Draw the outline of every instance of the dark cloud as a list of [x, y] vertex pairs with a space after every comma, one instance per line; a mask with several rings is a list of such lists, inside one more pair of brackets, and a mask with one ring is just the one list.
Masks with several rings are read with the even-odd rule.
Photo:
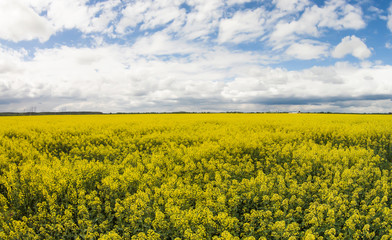
[[250, 101], [251, 103], [269, 105], [320, 105], [328, 103], [340, 105], [345, 105], [340, 103], [351, 101], [368, 101], [373, 100], [371, 101], [384, 100], [392, 100], [392, 95], [388, 94], [377, 94], [373, 95], [365, 95], [353, 97], [354, 96], [347, 96], [325, 97], [303, 97], [305, 98], [297, 97], [291, 97], [269, 98], [260, 98]]

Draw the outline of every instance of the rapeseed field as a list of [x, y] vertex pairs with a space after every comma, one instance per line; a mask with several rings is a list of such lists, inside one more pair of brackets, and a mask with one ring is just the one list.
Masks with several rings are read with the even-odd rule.
[[273, 114], [144, 114], [140, 115], [50, 116], [0, 117], [0, 239], [254, 239], [392, 239], [392, 115]]

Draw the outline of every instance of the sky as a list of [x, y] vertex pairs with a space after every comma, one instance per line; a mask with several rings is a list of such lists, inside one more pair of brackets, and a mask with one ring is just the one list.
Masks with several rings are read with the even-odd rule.
[[253, 112], [299, 111], [308, 112], [350, 112], [371, 113], [392, 112], [392, 2], [384, 0], [330, 0], [326, 1], [294, 0], [96, 0], [0, 0], [0, 112], [60, 111], [145, 112], [171, 112], [175, 111], [210, 112], [234, 111]]

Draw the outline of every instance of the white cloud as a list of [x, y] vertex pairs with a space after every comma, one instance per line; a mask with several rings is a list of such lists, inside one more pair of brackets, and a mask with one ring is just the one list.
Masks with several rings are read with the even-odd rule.
[[342, 58], [349, 54], [353, 55], [355, 57], [363, 60], [364, 59], [370, 57], [371, 53], [370, 49], [369, 49], [363, 41], [357, 37], [353, 35], [354, 36], [348, 36], [342, 39], [342, 40], [335, 48], [332, 53], [333, 58]]
[[321, 10], [317, 10], [313, 13], [318, 13], [321, 17], [319, 25], [321, 27], [328, 27], [336, 30], [347, 29], [360, 29], [365, 27], [366, 25], [362, 17], [363, 13], [360, 7], [349, 4], [343, 0], [330, 0]]
[[385, 44], [386, 49], [387, 48], [388, 49], [392, 49], [392, 43], [388, 42]]
[[124, 33], [127, 27], [131, 27], [132, 28], [136, 27], [139, 23], [143, 21], [143, 13], [150, 7], [151, 3], [152, 2], [146, 1], [138, 1], [126, 7], [126, 8], [122, 10], [122, 14], [123, 16], [121, 20], [117, 25], [116, 27], [116, 31], [120, 33]]
[[125, 9], [122, 12], [122, 17], [120, 21], [116, 27], [116, 31], [121, 34], [126, 33], [126, 28], [130, 27], [132, 32], [140, 23], [140, 29], [144, 30], [151, 29], [164, 25], [172, 21], [178, 21], [182, 22], [185, 16], [184, 10], [181, 10], [179, 7], [181, 3], [180, 1], [169, 1], [162, 0], [154, 1], [148, 0], [150, 1], [136, 1], [127, 5]]
[[18, 0], [14, 0], [10, 1], [6, 0], [7, 1], [0, 1], [0, 38], [3, 39], [15, 42], [18, 42], [24, 40], [28, 40], [39, 39], [39, 41], [44, 42], [48, 40], [50, 36], [54, 33], [54, 30], [49, 22], [44, 18], [40, 16], [34, 11], [22, 2]]
[[276, 4], [276, 7], [282, 10], [289, 11], [300, 11], [310, 4], [311, 3], [307, 0], [273, 0], [272, 2]]
[[371, 6], [367, 8], [368, 14], [366, 16], [367, 19], [370, 20], [380, 19], [383, 20], [387, 20], [387, 17], [385, 15], [385, 10], [380, 9], [374, 6]]
[[298, 37], [298, 35], [315, 36], [319, 35], [319, 31], [317, 27], [318, 17], [320, 16], [311, 14], [307, 14], [308, 9], [298, 21], [294, 21], [288, 22], [286, 20], [282, 20], [276, 24], [275, 28], [270, 37], [270, 39], [275, 45], [279, 45], [283, 42], [288, 43]]
[[109, 25], [114, 22], [118, 14], [114, 9], [121, 1], [119, 0], [110, 0], [106, 2], [99, 3], [94, 6], [95, 10], [93, 11], [94, 15], [91, 15], [89, 24], [86, 29], [82, 29], [82, 31], [87, 33], [96, 32], [102, 33], [109, 34], [113, 31], [111, 26]]
[[111, 0], [103, 2], [99, 2], [93, 5], [87, 5], [88, 0], [39, 0], [35, 1], [23, 0], [8, 0], [0, 2], [0, 38], [16, 42], [24, 40], [29, 40], [38, 39], [42, 42], [48, 41], [49, 37], [59, 31], [66, 29], [78, 29], [84, 33], [89, 33], [96, 32], [108, 34], [112, 31], [109, 25], [116, 18], [117, 14], [113, 9], [122, 1], [118, 0]]
[[204, 40], [209, 39], [208, 35], [216, 31], [219, 25], [219, 20], [222, 16], [223, 12], [222, 8], [224, 5], [223, 1], [219, 0], [187, 0], [186, 2], [193, 10], [187, 14], [185, 24], [181, 29], [180, 28], [178, 34], [189, 40], [201, 39]]
[[[138, 44], [132, 47], [123, 47], [116, 45], [104, 45], [93, 49], [66, 47], [37, 50], [32, 60], [24, 60], [25, 53], [2, 49], [0, 53], [0, 105], [3, 110], [22, 111], [36, 105], [37, 111], [60, 110], [97, 110], [109, 112], [124, 111], [174, 111], [178, 110], [201, 111], [220, 111], [238, 109], [249, 111], [275, 109], [287, 110], [292, 108], [324, 110], [331, 106], [332, 110], [357, 110], [362, 107], [350, 108], [357, 103], [372, 99], [372, 103], [366, 105], [379, 104], [373, 109], [386, 110], [385, 98], [392, 90], [392, 84], [388, 78], [392, 73], [392, 67], [372, 64], [358, 66], [343, 62], [329, 67], [315, 67], [299, 71], [289, 71], [283, 68], [264, 67], [260, 65], [264, 57], [253, 53], [233, 52], [220, 47], [201, 50], [203, 46], [186, 45], [186, 42], [178, 42], [157, 33], [156, 37], [162, 38], [168, 46], [178, 45], [192, 53], [190, 55], [167, 58], [139, 50]], [[14, 70], [4, 63], [9, 62], [18, 67]], [[301, 44], [317, 45], [321, 44], [313, 42], [305, 42]], [[349, 101], [354, 102], [349, 106], [342, 106]], [[144, 41], [156, 41], [148, 37]], [[148, 58], [145, 54], [152, 54]]]
[[303, 13], [297, 20], [292, 20], [294, 17], [285, 17], [276, 23], [269, 39], [275, 48], [281, 48], [299, 38], [304, 36], [319, 37], [323, 29], [327, 28], [336, 30], [349, 29], [361, 29], [366, 25], [362, 17], [363, 13], [359, 6], [354, 6], [342, 0], [331, 0], [326, 2], [324, 6], [320, 8], [316, 5], [312, 5], [311, 7], [307, 7]]
[[242, 4], [247, 3], [253, 1], [251, 0], [227, 0], [227, 4], [229, 5]]
[[149, 11], [145, 13], [144, 18], [145, 19], [141, 27], [142, 30], [147, 29], [153, 29], [159, 26], [165, 25], [166, 24], [173, 20], [177, 19], [181, 16], [183, 16], [183, 11], [181, 11], [178, 7], [178, 6], [173, 5], [175, 6], [167, 6], [164, 8], [160, 8], [152, 10], [154, 11]]
[[[284, 106], [280, 109], [286, 110], [293, 105], [299, 107], [309, 105], [320, 105], [321, 109], [327, 109], [326, 104], [331, 104], [335, 106], [335, 110], [345, 111], [355, 103], [372, 100], [374, 102], [387, 100], [390, 101], [390, 91], [392, 91], [392, 84], [388, 79], [388, 75], [392, 73], [392, 66], [377, 66], [361, 67], [345, 63], [337, 63], [336, 65], [327, 67], [314, 67], [300, 71], [289, 71], [279, 68], [260, 68], [246, 76], [237, 78], [225, 85], [222, 93], [225, 98], [230, 99], [238, 103], [249, 103], [269, 105], [274, 105], [275, 110], [277, 105]], [[387, 104], [380, 112], [387, 112], [391, 104]], [[368, 85], [375, 86], [369, 89]]]
[[[3, 82], [7, 93], [13, 93], [14, 97], [10, 96], [12, 104], [8, 107], [14, 111], [20, 111], [40, 102], [45, 103], [38, 107], [38, 111], [67, 109], [72, 110], [137, 111], [149, 110], [162, 111], [167, 103], [166, 110], [170, 110], [173, 107], [192, 106], [193, 101], [207, 101], [215, 96], [219, 96], [219, 92], [228, 73], [227, 69], [233, 65], [240, 66], [251, 63], [260, 61], [249, 54], [238, 54], [226, 52], [222, 56], [222, 50], [211, 50], [210, 54], [193, 50], [199, 54], [185, 58], [160, 59], [158, 56], [142, 57], [138, 54], [149, 54], [135, 48], [105, 45], [94, 49], [65, 47], [37, 50], [32, 60], [26, 61], [20, 58], [15, 58], [14, 65], [20, 65], [19, 70], [5, 69], [0, 76], [0, 83]], [[0, 97], [0, 105], [5, 111], [5, 105], [1, 105], [4, 101]], [[169, 38], [164, 42], [172, 45]], [[9, 61], [9, 57], [3, 61]], [[184, 45], [179, 47], [188, 48]]]
[[[160, 26], [164, 26], [164, 31], [191, 41], [197, 39], [205, 40], [209, 38], [209, 34], [215, 31], [219, 25], [219, 20], [222, 16], [223, 12], [224, 2], [220, 0], [183, 0], [173, 1], [161, 0], [155, 1], [149, 0], [147, 1], [136, 1], [128, 4], [122, 12], [122, 18], [116, 26], [116, 32], [120, 34], [125, 34], [133, 31], [140, 27], [140, 30], [145, 30], [154, 29]], [[184, 9], [179, 7], [185, 3], [188, 7], [188, 14]]]
[[59, 0], [57, 1], [53, 1], [49, 6], [47, 15], [48, 17], [57, 29], [62, 30], [63, 28], [67, 29], [78, 28], [84, 28], [88, 25], [90, 18], [89, 8], [85, 4], [85, 2], [72, 0], [71, 1], [63, 0]]
[[47, 17], [59, 32], [64, 29], [71, 29], [75, 28], [85, 33], [111, 31], [107, 29], [110, 22], [115, 19], [117, 13], [114, 12], [113, 8], [120, 3], [120, 0], [115, 0], [94, 4], [96, 5], [87, 5], [88, 0], [53, 0], [46, 5], [47, 13]]
[[23, 69], [21, 65], [21, 61], [22, 61], [26, 54], [25, 50], [23, 48], [21, 51], [17, 51], [10, 49], [4, 48], [4, 47], [0, 45], [0, 78], [6, 79], [6, 77], [10, 74], [21, 72], [23, 72]]
[[388, 18], [387, 25], [390, 31], [392, 32], [392, 2], [388, 10]]
[[[370, 57], [371, 51], [362, 40], [355, 36], [345, 37], [333, 50], [321, 37], [335, 30], [360, 29], [366, 26], [360, 4], [351, 4], [343, 0], [328, 0], [320, 7], [309, 0], [271, 0], [260, 8], [245, 9], [247, 0], [139, 0], [125, 1], [117, 0], [101, 1], [75, 0], [6, 0], [0, 2], [0, 20], [5, 16], [16, 21], [0, 21], [0, 38], [15, 41], [38, 39], [43, 42], [56, 32], [77, 28], [88, 41], [79, 41], [77, 47], [57, 46], [53, 48], [37, 48], [28, 53], [24, 50], [13, 50], [0, 45], [0, 109], [18, 111], [28, 108], [33, 104], [39, 105], [38, 110], [95, 110], [111, 112], [122, 111], [171, 111], [182, 110], [197, 111], [242, 109], [246, 111], [269, 110], [308, 109], [316, 111], [325, 109], [355, 111], [373, 108], [382, 111], [391, 106], [388, 96], [392, 90], [392, 85], [387, 76], [392, 75], [392, 66], [374, 62], [363, 61], [358, 65], [343, 62], [330, 66], [293, 71], [270, 66], [292, 59], [309, 60], [329, 57], [340, 58], [350, 54], [362, 60]], [[114, 44], [105, 43], [109, 36]], [[241, 46], [248, 46], [250, 51], [242, 50]], [[252, 42], [237, 47], [233, 44]], [[127, 35], [133, 31], [135, 35]]]
[[316, 42], [308, 41], [302, 41], [299, 43], [295, 43], [289, 46], [287, 50], [286, 49], [286, 54], [293, 57], [297, 59], [305, 60], [316, 59], [327, 56], [328, 54], [328, 50], [329, 46], [326, 44]]
[[224, 19], [220, 20], [218, 41], [219, 43], [228, 42], [238, 43], [253, 40], [263, 34], [263, 23], [265, 22], [264, 15], [264, 9], [260, 8], [255, 10], [245, 11], [241, 12], [241, 11], [235, 13], [233, 17], [228, 19]]
[[139, 38], [132, 47], [133, 51], [137, 54], [142, 55], [161, 55], [184, 54], [189, 54], [197, 52], [201, 53], [203, 49], [195, 44], [186, 43], [186, 41], [182, 40], [174, 40], [167, 34], [163, 32], [157, 32], [153, 34], [154, 35]]

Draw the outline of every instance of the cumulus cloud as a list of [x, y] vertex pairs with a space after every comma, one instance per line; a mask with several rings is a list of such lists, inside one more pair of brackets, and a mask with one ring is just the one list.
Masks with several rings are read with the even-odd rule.
[[353, 55], [353, 56], [362, 60], [367, 58], [370, 57], [371, 53], [370, 49], [369, 49], [363, 41], [357, 37], [353, 35], [354, 36], [348, 36], [342, 39], [342, 40], [335, 48], [332, 53], [332, 56], [336, 58], [342, 58], [349, 54]]
[[54, 32], [53, 28], [49, 22], [19, 0], [15, 0], [13, 1], [0, 1], [0, 38], [3, 39], [15, 42], [18, 42], [24, 40], [30, 40], [37, 39], [42, 42], [46, 42]]
[[205, 40], [210, 38], [208, 34], [215, 32], [219, 25], [220, 18], [222, 17], [223, 11], [224, 2], [220, 0], [198, 0], [196, 1], [192, 0], [187, 2], [193, 10], [187, 14], [185, 23], [183, 27], [179, 29], [179, 35], [189, 40], [193, 40], [198, 39]]
[[227, 4], [229, 5], [242, 4], [247, 3], [253, 1], [251, 0], [227, 0]]
[[111, 30], [106, 28], [112, 20], [118, 15], [113, 9], [116, 5], [120, 3], [120, 0], [116, 0], [98, 3], [94, 5], [87, 5], [87, 0], [51, 0], [45, 8], [47, 12], [47, 17], [59, 32], [64, 29], [78, 29], [84, 33], [99, 32], [107, 32]]
[[[250, 0], [168, 0], [126, 1], [116, 0], [100, 1], [78, 0], [20, 0], [0, 1], [0, 19], [5, 16], [9, 20], [0, 21], [0, 38], [16, 42], [37, 39], [44, 43], [55, 33], [72, 29], [79, 30], [84, 38], [69, 46], [58, 43], [39, 48], [25, 50], [19, 46], [14, 49], [0, 45], [0, 110], [5, 111], [20, 111], [36, 106], [38, 111], [67, 110], [93, 110], [109, 112], [124, 111], [228, 111], [232, 110], [255, 111], [298, 110], [321, 111], [390, 111], [392, 86], [388, 76], [392, 76], [392, 66], [363, 61], [359, 66], [345, 62], [332, 63], [350, 54], [362, 60], [370, 58], [371, 50], [359, 37], [349, 35], [332, 49], [327, 40], [334, 31], [363, 29], [366, 25], [361, 5], [342, 0], [329, 0], [317, 5], [310, 0], [272, 0], [247, 4]], [[291, 60], [327, 59], [333, 65], [307, 68], [300, 70], [288, 70], [282, 67], [286, 61], [303, 66]]]
[[383, 10], [374, 6], [370, 6], [367, 10], [368, 10], [368, 14], [367, 17], [366, 15], [367, 19], [373, 20], [378, 18], [384, 20], [386, 20], [387, 19], [385, 15], [385, 10]]
[[[30, 60], [23, 59], [25, 53], [2, 49], [0, 65], [3, 69], [0, 75], [0, 89], [1, 93], [0, 104], [3, 110], [22, 111], [36, 105], [38, 111], [52, 110], [96, 110], [109, 112], [124, 111], [174, 111], [178, 110], [197, 111], [213, 111], [236, 110], [255, 111], [273, 109], [287, 110], [292, 108], [304, 110], [309, 109], [317, 110], [328, 105], [333, 110], [344, 111], [348, 109], [357, 110], [363, 105], [353, 109], [354, 103], [366, 101], [379, 102], [377, 109], [381, 109], [392, 92], [392, 85], [388, 78], [392, 73], [392, 67], [372, 64], [362, 67], [343, 62], [330, 67], [315, 67], [303, 70], [289, 71], [283, 68], [264, 67], [259, 64], [265, 57], [253, 53], [233, 52], [220, 48], [210, 48], [203, 51], [191, 50], [192, 54], [168, 58], [157, 55], [145, 57], [146, 52], [138, 52], [136, 48], [114, 45], [105, 45], [93, 49], [89, 48], [62, 47], [38, 50]], [[14, 70], [2, 64], [10, 61], [19, 69]], [[176, 40], [165, 39], [168, 44], [172, 41], [177, 44]], [[344, 106], [347, 102], [351, 102], [350, 106]]]
[[277, 22], [270, 36], [270, 40], [273, 45], [278, 48], [283, 47], [299, 37], [300, 36], [305, 36], [320, 37], [320, 30], [327, 28], [336, 30], [349, 29], [361, 29], [366, 25], [362, 17], [363, 14], [361, 8], [350, 4], [345, 1], [339, 0], [331, 0], [326, 2], [324, 6], [320, 7], [316, 5], [308, 6], [299, 18], [295, 20], [284, 18]]
[[[319, 7], [306, 0], [289, 1], [285, 0], [272, 0], [270, 4], [274, 4], [276, 8], [268, 11], [261, 7], [254, 9], [231, 12], [231, 5], [248, 3], [250, 0], [230, 0], [226, 2], [218, 0], [180, 0], [176, 1], [156, 0], [124, 2], [120, 0], [99, 1], [92, 3], [87, 0], [43, 0], [37, 1], [17, 0], [2, 2], [2, 10], [10, 9], [14, 11], [4, 11], [3, 17], [15, 19], [11, 24], [7, 21], [1, 21], [3, 25], [0, 35], [4, 39], [14, 39], [14, 41], [29, 40], [37, 38], [41, 41], [46, 41], [52, 34], [69, 29], [77, 29], [86, 34], [97, 33], [112, 37], [120, 35], [126, 35], [135, 31], [152, 31], [158, 28], [163, 28], [166, 32], [191, 41], [196, 40], [210, 40], [217, 31], [218, 43], [230, 42], [237, 43], [252, 41], [264, 35], [263, 41], [268, 38], [275, 47], [283, 47], [291, 43], [300, 36], [319, 36], [322, 28], [341, 29], [359, 29], [365, 26], [360, 7], [349, 4], [341, 0], [328, 0], [323, 7]], [[7, 16], [12, 13], [18, 17]]]
[[236, 12], [232, 18], [224, 19], [220, 20], [218, 42], [220, 43], [229, 42], [238, 43], [253, 40], [263, 34], [263, 23], [265, 22], [264, 15], [264, 9], [260, 8], [253, 10]]
[[0, 75], [4, 76], [6, 74], [12, 73], [20, 71], [24, 71], [21, 65], [21, 61], [25, 56], [26, 55], [26, 51], [25, 50], [17, 51], [10, 49], [4, 48], [4, 47], [0, 45]]
[[120, 33], [124, 33], [126, 29], [126, 28], [130, 27], [131, 28], [135, 28], [142, 20], [143, 22], [143, 13], [149, 8], [150, 4], [150, 2], [146, 2], [138, 1], [129, 5], [124, 9], [123, 8], [122, 13], [123, 17], [122, 17], [120, 22], [118, 23], [116, 27], [116, 31]]
[[[126, 6], [122, 12], [122, 17], [118, 24], [116, 24], [116, 32], [120, 34], [126, 34], [139, 29], [140, 31], [151, 30], [163, 26], [165, 27], [165, 31], [170, 32], [189, 40], [200, 39], [208, 39], [208, 35], [216, 30], [219, 25], [219, 19], [222, 17], [224, 2], [219, 0], [180, 1], [155, 0], [155, 1], [150, 0], [148, 1], [135, 1], [128, 4]], [[245, 3], [247, 1], [234, 1], [227, 4]], [[188, 9], [187, 10], [181, 5], [185, 4]]]
[[[86, 48], [63, 47], [38, 50], [32, 59], [27, 61], [16, 57], [14, 62], [22, 67], [23, 71], [15, 71], [7, 70], [7, 77], [0, 74], [0, 78], [7, 87], [7, 92], [12, 93], [19, 92], [18, 98], [14, 97], [14, 102], [22, 98], [25, 105], [20, 104], [18, 109], [13, 105], [15, 111], [21, 111], [35, 102], [45, 102], [37, 110], [56, 110], [60, 109], [77, 110], [128, 111], [145, 111], [149, 110], [162, 111], [166, 105], [165, 110], [187, 108], [197, 105], [206, 109], [214, 99], [220, 98], [219, 92], [224, 83], [221, 79], [226, 79], [231, 71], [238, 72], [233, 66], [241, 67], [261, 61], [250, 54], [241, 54], [231, 53], [222, 49], [212, 49], [208, 52], [200, 52], [185, 59], [181, 58], [173, 58], [169, 60], [165, 57], [141, 57], [147, 53], [138, 51], [132, 47], [115, 46], [102, 46], [94, 49]], [[4, 104], [1, 109], [6, 109]]]
[[321, 27], [327, 27], [332, 28], [337, 30], [344, 29], [360, 29], [365, 27], [366, 25], [363, 19], [363, 13], [360, 7], [349, 4], [345, 1], [339, 0], [330, 0], [321, 10], [317, 10], [315, 6], [315, 13], [321, 14], [321, 17], [319, 25]]
[[299, 43], [295, 43], [289, 46], [287, 50], [286, 49], [286, 54], [297, 59], [305, 60], [316, 59], [327, 56], [328, 54], [328, 48], [329, 48], [328, 44], [310, 41], [302, 41]]
[[125, 34], [128, 27], [128, 32], [135, 30], [139, 24], [141, 30], [153, 29], [160, 26], [164, 25], [172, 21], [183, 21], [185, 15], [183, 10], [179, 8], [181, 2], [177, 1], [173, 1], [169, 2], [165, 1], [153, 1], [136, 1], [129, 4], [122, 10], [122, 17], [120, 21], [116, 27], [116, 31], [121, 34]]
[[94, 5], [88, 5], [88, 0], [42, 0], [38, 1], [18, 0], [13, 1], [0, 1], [0, 38], [16, 42], [27, 40], [37, 39], [42, 42], [47, 41], [51, 36], [57, 32], [69, 29], [77, 29], [84, 33], [98, 32], [102, 34], [109, 34], [113, 31], [109, 26], [118, 15], [113, 9], [122, 1], [118, 0], [113, 0], [95, 3]]
[[[326, 67], [315, 67], [300, 71], [288, 71], [284, 69], [274, 68], [261, 68], [246, 77], [237, 78], [225, 86], [222, 92], [223, 96], [239, 103], [251, 103], [265, 105], [280, 105], [285, 106], [296, 105], [297, 107], [302, 105], [323, 105], [325, 110], [325, 104], [340, 105], [342, 111], [344, 103], [349, 101], [353, 102], [370, 101], [370, 100], [379, 101], [390, 100], [392, 97], [389, 92], [392, 90], [392, 85], [388, 80], [388, 75], [392, 70], [392, 66], [374, 66], [367, 68], [363, 68], [346, 63], [338, 63], [334, 66]], [[369, 84], [375, 88], [368, 88]], [[386, 107], [383, 111], [387, 111]]]
[[304, 9], [306, 5], [307, 6], [311, 3], [307, 0], [273, 0], [272, 2], [276, 4], [276, 7], [282, 10], [289, 11], [300, 11]]
[[190, 54], [195, 52], [199, 52], [203, 51], [203, 48], [194, 44], [188, 43], [184, 40], [172, 39], [172, 37], [166, 33], [162, 32], [157, 32], [149, 36], [139, 38], [132, 47], [135, 53], [142, 55], [160, 55], [183, 54]]
[[320, 33], [317, 27], [317, 23], [319, 22], [319, 14], [307, 14], [311, 10], [306, 10], [305, 12], [299, 20], [289, 21], [284, 19], [279, 21], [275, 26], [270, 36], [270, 40], [273, 44], [278, 46], [282, 44], [283, 41], [285, 45], [286, 44], [295, 39], [297, 39], [298, 35], [312, 36], [316, 36]]

